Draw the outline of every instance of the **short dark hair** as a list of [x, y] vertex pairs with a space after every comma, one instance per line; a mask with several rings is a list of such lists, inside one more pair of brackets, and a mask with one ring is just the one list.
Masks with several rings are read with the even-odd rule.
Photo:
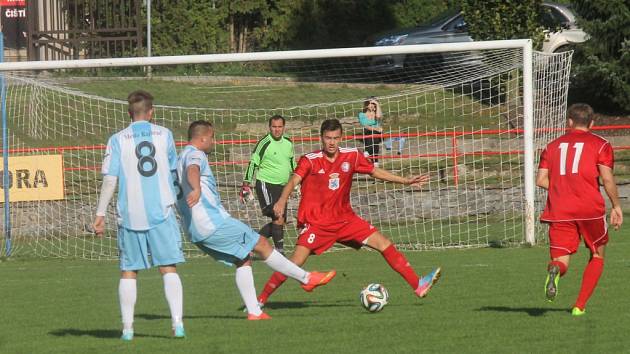
[[205, 134], [209, 129], [213, 129], [213, 126], [211, 122], [204, 120], [198, 120], [193, 122], [189, 125], [188, 132], [188, 139], [189, 141], [198, 136]]
[[327, 119], [322, 122], [320, 130], [320, 136], [323, 136], [325, 131], [330, 131], [341, 130], [342, 134], [343, 133], [343, 129], [341, 124], [339, 120], [334, 118], [332, 119]]
[[269, 118], [268, 122], [268, 126], [271, 127], [272, 121], [275, 120], [282, 120], [283, 126], [286, 125], [286, 122], [284, 117], [280, 115], [276, 114]]
[[594, 112], [591, 106], [587, 104], [581, 103], [572, 104], [568, 109], [567, 117], [573, 121], [575, 125], [587, 127], [590, 125], [594, 118]]
[[128, 102], [128, 112], [132, 118], [139, 114], [145, 114], [153, 108], [153, 96], [149, 92], [142, 90], [137, 90], [130, 93], [127, 98]]

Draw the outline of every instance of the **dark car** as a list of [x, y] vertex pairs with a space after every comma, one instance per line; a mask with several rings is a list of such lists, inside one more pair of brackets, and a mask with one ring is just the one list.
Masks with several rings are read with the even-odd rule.
[[[432, 20], [427, 24], [412, 28], [393, 31], [377, 36], [370, 45], [379, 46], [426, 44], [462, 42], [470, 42], [474, 40], [469, 36], [467, 25], [462, 14], [458, 9], [445, 13]], [[546, 2], [542, 4], [546, 9], [543, 21], [545, 27], [551, 29], [546, 32], [546, 39], [542, 47], [543, 52], [553, 53], [569, 49], [571, 45], [584, 42], [587, 38], [587, 34], [575, 25], [576, 18], [569, 6], [560, 4]], [[370, 66], [371, 70], [389, 70], [402, 69], [407, 66], [417, 64], [418, 56], [392, 55], [390, 56], [380, 56], [373, 59]], [[421, 56], [423, 62], [432, 61], [437, 61], [442, 58], [438, 55]]]

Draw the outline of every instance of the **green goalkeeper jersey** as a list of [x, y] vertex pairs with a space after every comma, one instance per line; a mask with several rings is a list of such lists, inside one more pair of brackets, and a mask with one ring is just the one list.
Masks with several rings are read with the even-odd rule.
[[278, 141], [274, 139], [271, 134], [268, 134], [260, 140], [259, 140], [253, 151], [245, 176], [245, 182], [252, 183], [255, 171], [257, 170], [256, 175], [256, 179], [272, 184], [285, 185], [288, 181], [291, 174], [296, 167], [296, 163], [294, 157], [294, 150], [292, 141], [283, 135]]

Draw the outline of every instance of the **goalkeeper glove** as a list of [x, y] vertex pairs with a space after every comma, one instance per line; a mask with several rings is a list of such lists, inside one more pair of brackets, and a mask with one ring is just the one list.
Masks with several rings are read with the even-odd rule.
[[254, 199], [254, 197], [250, 186], [245, 184], [244, 183], [239, 194], [239, 198], [240, 200], [243, 204]]

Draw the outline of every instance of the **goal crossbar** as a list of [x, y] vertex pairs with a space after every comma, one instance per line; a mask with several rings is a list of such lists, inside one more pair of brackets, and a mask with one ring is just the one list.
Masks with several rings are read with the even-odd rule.
[[262, 61], [312, 59], [339, 58], [347, 57], [429, 53], [444, 52], [455, 52], [475, 50], [510, 49], [531, 47], [531, 39], [519, 39], [517, 40], [508, 40], [450, 43], [395, 46], [365, 47], [308, 50], [217, 54], [169, 56], [151, 57], [137, 57], [102, 59], [67, 60], [51, 61], [33, 61], [0, 63], [0, 71], [37, 70], [70, 69], [93, 68], [171, 65]]

